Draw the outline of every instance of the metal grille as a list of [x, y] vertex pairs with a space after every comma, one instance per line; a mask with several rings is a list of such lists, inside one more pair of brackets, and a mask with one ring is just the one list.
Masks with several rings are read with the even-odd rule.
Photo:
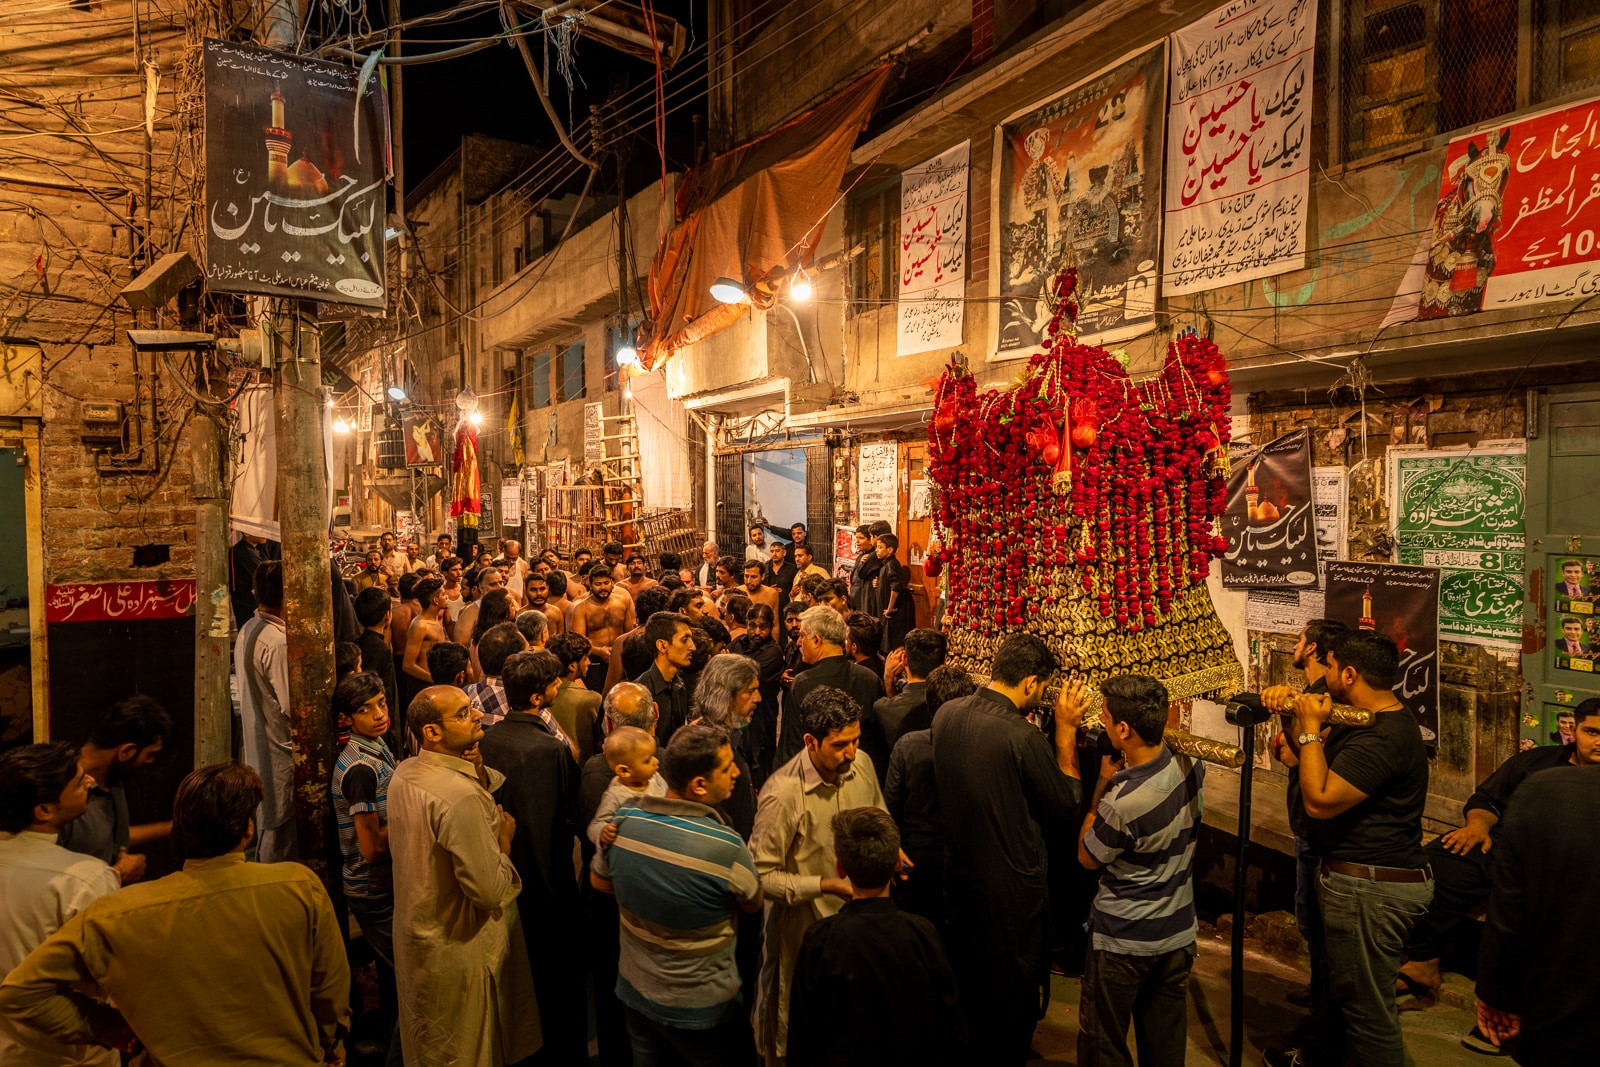
[[1334, 0], [1325, 4], [1324, 27], [1331, 27], [1330, 17], [1338, 20], [1337, 34], [1344, 158], [1351, 159], [1485, 122], [1518, 109], [1519, 0]]
[[1591, 0], [1542, 0], [1536, 7], [1533, 60], [1535, 67], [1539, 100], [1551, 100], [1600, 87], [1600, 5]]
[[747, 532], [744, 527], [743, 478], [742, 455], [738, 453], [716, 455], [716, 540], [722, 553], [742, 560]]
[[807, 477], [807, 534], [815, 563], [832, 573], [833, 567], [833, 512], [832, 489], [833, 484], [831, 450], [827, 444], [816, 444], [805, 448]]

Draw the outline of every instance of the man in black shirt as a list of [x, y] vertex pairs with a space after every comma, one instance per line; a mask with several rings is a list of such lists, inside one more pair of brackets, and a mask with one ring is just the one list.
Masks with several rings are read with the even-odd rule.
[[786, 606], [797, 572], [797, 566], [786, 558], [788, 547], [785, 542], [774, 540], [770, 547], [770, 559], [765, 568], [762, 584], [777, 589], [780, 597], [781, 606]]
[[1465, 825], [1429, 843], [1424, 850], [1435, 877], [1435, 894], [1427, 912], [1412, 931], [1406, 943], [1407, 962], [1400, 967], [1400, 981], [1411, 994], [1436, 992], [1441, 983], [1440, 959], [1462, 921], [1490, 895], [1497, 831], [1522, 784], [1536, 772], [1565, 765], [1600, 766], [1600, 697], [1580, 703], [1575, 711], [1575, 742], [1566, 745], [1537, 747], [1511, 757], [1477, 788], [1464, 806]]
[[[363, 630], [355, 642], [361, 650], [362, 669], [378, 676], [383, 684], [389, 709], [399, 709], [399, 697], [392, 650], [389, 639], [389, 627], [391, 616], [391, 599], [382, 585], [364, 589], [355, 597], [354, 610]], [[403, 755], [402, 741], [398, 736], [403, 730], [391, 730], [388, 743], [398, 756]]]
[[792, 691], [784, 706], [774, 767], [781, 767], [805, 748], [803, 728], [798, 710], [808, 694], [820, 685], [840, 689], [850, 696], [864, 719], [869, 715], [877, 698], [882, 696], [882, 681], [869, 670], [849, 660], [843, 652], [847, 631], [844, 619], [829, 607], [814, 607], [801, 614], [799, 645], [802, 657], [808, 668], [795, 680]]
[[[1275, 739], [1275, 755], [1287, 768], [1287, 813], [1294, 839], [1296, 860], [1295, 914], [1298, 926], [1307, 945], [1310, 964], [1311, 981], [1309, 989], [1290, 993], [1288, 1000], [1308, 1008], [1315, 1002], [1326, 976], [1323, 954], [1323, 935], [1316, 895], [1318, 860], [1310, 845], [1307, 816], [1300, 798], [1298, 763], [1298, 745], [1293, 742], [1293, 704], [1296, 693], [1289, 685], [1267, 687], [1260, 696], [1266, 708], [1284, 715], [1284, 730]], [[1333, 641], [1348, 629], [1344, 624], [1333, 620], [1315, 619], [1308, 622], [1293, 649], [1293, 667], [1304, 672], [1306, 683], [1304, 692], [1318, 694], [1327, 693], [1326, 676], [1328, 653]]]
[[881, 731], [885, 752], [892, 752], [896, 743], [905, 732], [931, 727], [931, 717], [927, 708], [927, 677], [930, 672], [943, 664], [947, 653], [947, 638], [936, 630], [920, 628], [910, 631], [902, 648], [890, 654], [885, 667], [886, 684], [904, 670], [907, 684], [896, 694], [878, 699], [874, 707], [875, 728]]
[[690, 693], [682, 675], [690, 666], [695, 652], [692, 627], [686, 616], [667, 612], [658, 612], [651, 616], [644, 630], [644, 639], [655, 652], [653, 666], [633, 680], [649, 690], [656, 703], [659, 719], [656, 728], [658, 747], [665, 747], [674, 732], [690, 720]]
[[1068, 824], [1078, 816], [1082, 793], [1077, 757], [1077, 729], [1083, 716], [1082, 683], [1062, 686], [1055, 705], [1055, 745], [1026, 717], [1038, 710], [1046, 688], [1060, 669], [1054, 654], [1037, 635], [1019, 632], [1006, 635], [997, 649], [988, 686], [969, 697], [944, 704], [932, 722], [932, 740], [935, 780], [946, 833], [946, 896], [949, 903], [949, 948], [972, 1033], [972, 1046], [991, 1067], [1019, 1067], [1028, 1056], [1030, 1039], [1049, 1002], [1048, 876], [1044, 826]]
[[1600, 866], [1594, 850], [1594, 817], [1600, 809], [1600, 770], [1592, 766], [1562, 766], [1535, 774], [1518, 790], [1517, 800], [1495, 836], [1493, 886], [1481, 943], [1476, 991], [1478, 1024], [1493, 1044], [1508, 1047], [1516, 1063], [1528, 1065], [1578, 1065], [1596, 1061], [1593, 1022], [1600, 1014], [1600, 957], [1582, 919], [1551, 936], [1552, 917], [1581, 916], [1600, 895]]
[[[1367, 1067], [1404, 1067], [1406, 1057], [1393, 988], [1403, 941], [1432, 899], [1433, 885], [1421, 844], [1421, 823], [1430, 773], [1417, 719], [1393, 694], [1399, 654], [1392, 639], [1372, 631], [1351, 631], [1337, 638], [1328, 652], [1327, 695], [1301, 694], [1295, 702], [1300, 785], [1312, 847], [1319, 857], [1318, 892], [1328, 967], [1328, 995], [1314, 1006], [1317, 1038], [1306, 1050], [1305, 1063], [1343, 1064], [1348, 1059]], [[1325, 726], [1333, 700], [1376, 713], [1371, 727]], [[1283, 1060], [1268, 1056], [1269, 1065]]]
[[791, 994], [787, 1063], [792, 1067], [807, 1067], [966, 1064], [965, 1029], [952, 971], [933, 924], [918, 916], [901, 912], [889, 895], [898, 863], [900, 839], [893, 819], [880, 808], [860, 807], [838, 812], [831, 821], [838, 874], [849, 880], [853, 898], [837, 914], [820, 919], [806, 931], [797, 958]]
[[230, 550], [230, 595], [236, 626], [241, 628], [253, 615], [258, 605], [253, 592], [253, 581], [256, 568], [264, 561], [281, 559], [281, 547], [279, 543], [254, 534], [243, 534]]

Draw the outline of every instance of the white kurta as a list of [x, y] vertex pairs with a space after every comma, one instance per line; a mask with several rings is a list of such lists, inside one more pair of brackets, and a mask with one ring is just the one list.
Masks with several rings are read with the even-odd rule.
[[238, 677], [241, 713], [241, 745], [243, 762], [257, 770], [263, 781], [263, 800], [258, 811], [257, 859], [265, 863], [296, 859], [293, 834], [294, 804], [294, 768], [285, 623], [259, 609], [239, 630], [234, 652], [235, 670]]
[[[518, 924], [516, 900], [523, 884], [510, 859], [498, 850], [498, 816], [491, 794], [482, 787], [472, 763], [440, 753], [425, 751], [399, 764], [388, 786], [387, 805], [395, 879], [394, 941], [404, 1059], [408, 1067], [498, 1067], [533, 1054], [542, 1044], [542, 1034], [523, 934]], [[491, 785], [497, 788], [504, 777], [490, 768]]]

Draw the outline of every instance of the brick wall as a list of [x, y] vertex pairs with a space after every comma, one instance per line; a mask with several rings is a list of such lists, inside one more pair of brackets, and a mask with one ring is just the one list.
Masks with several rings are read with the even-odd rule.
[[[182, 4], [167, 0], [138, 5], [140, 42], [160, 74], [153, 138], [148, 155], [143, 121], [146, 74], [136, 57], [133, 4], [112, 0], [79, 6], [33, 3], [6, 17], [0, 52], [9, 92], [0, 102], [9, 137], [0, 142], [0, 335], [41, 346], [44, 352], [41, 485], [47, 584], [191, 576], [192, 572], [192, 515], [185, 421], [191, 405], [165, 366], [143, 364], [156, 396], [159, 469], [144, 473], [101, 473], [80, 439], [83, 400], [135, 402], [135, 366], [125, 331], [136, 322], [116, 294], [146, 261], [167, 251], [198, 179], [198, 146], [186, 134], [200, 116], [189, 33]], [[153, 567], [134, 567], [133, 547], [152, 543], [171, 545], [169, 562]], [[183, 238], [192, 248], [198, 227], [188, 225]]]

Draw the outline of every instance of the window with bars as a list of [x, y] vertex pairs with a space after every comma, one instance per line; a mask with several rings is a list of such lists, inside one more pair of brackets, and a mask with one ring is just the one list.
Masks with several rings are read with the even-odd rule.
[[850, 202], [849, 219], [852, 248], [860, 245], [861, 249], [850, 261], [850, 301], [848, 310], [852, 315], [881, 306], [895, 299], [898, 294], [900, 202], [900, 180], [897, 176], [888, 184], [854, 198]]
[[1324, 55], [1337, 64], [1342, 128], [1341, 159], [1352, 160], [1390, 148], [1477, 126], [1540, 104], [1600, 90], [1600, 3], [1595, 0], [1343, 0], [1326, 5], [1319, 65]]
[[1517, 109], [1518, 17], [1519, 0], [1346, 0], [1343, 15], [1341, 83], [1344, 89], [1345, 158], [1354, 158], [1483, 122]]
[[1538, 24], [1535, 56], [1539, 80], [1539, 98], [1545, 100], [1560, 98], [1580, 91], [1600, 87], [1600, 4], [1592, 0], [1545, 0], [1543, 15]]

